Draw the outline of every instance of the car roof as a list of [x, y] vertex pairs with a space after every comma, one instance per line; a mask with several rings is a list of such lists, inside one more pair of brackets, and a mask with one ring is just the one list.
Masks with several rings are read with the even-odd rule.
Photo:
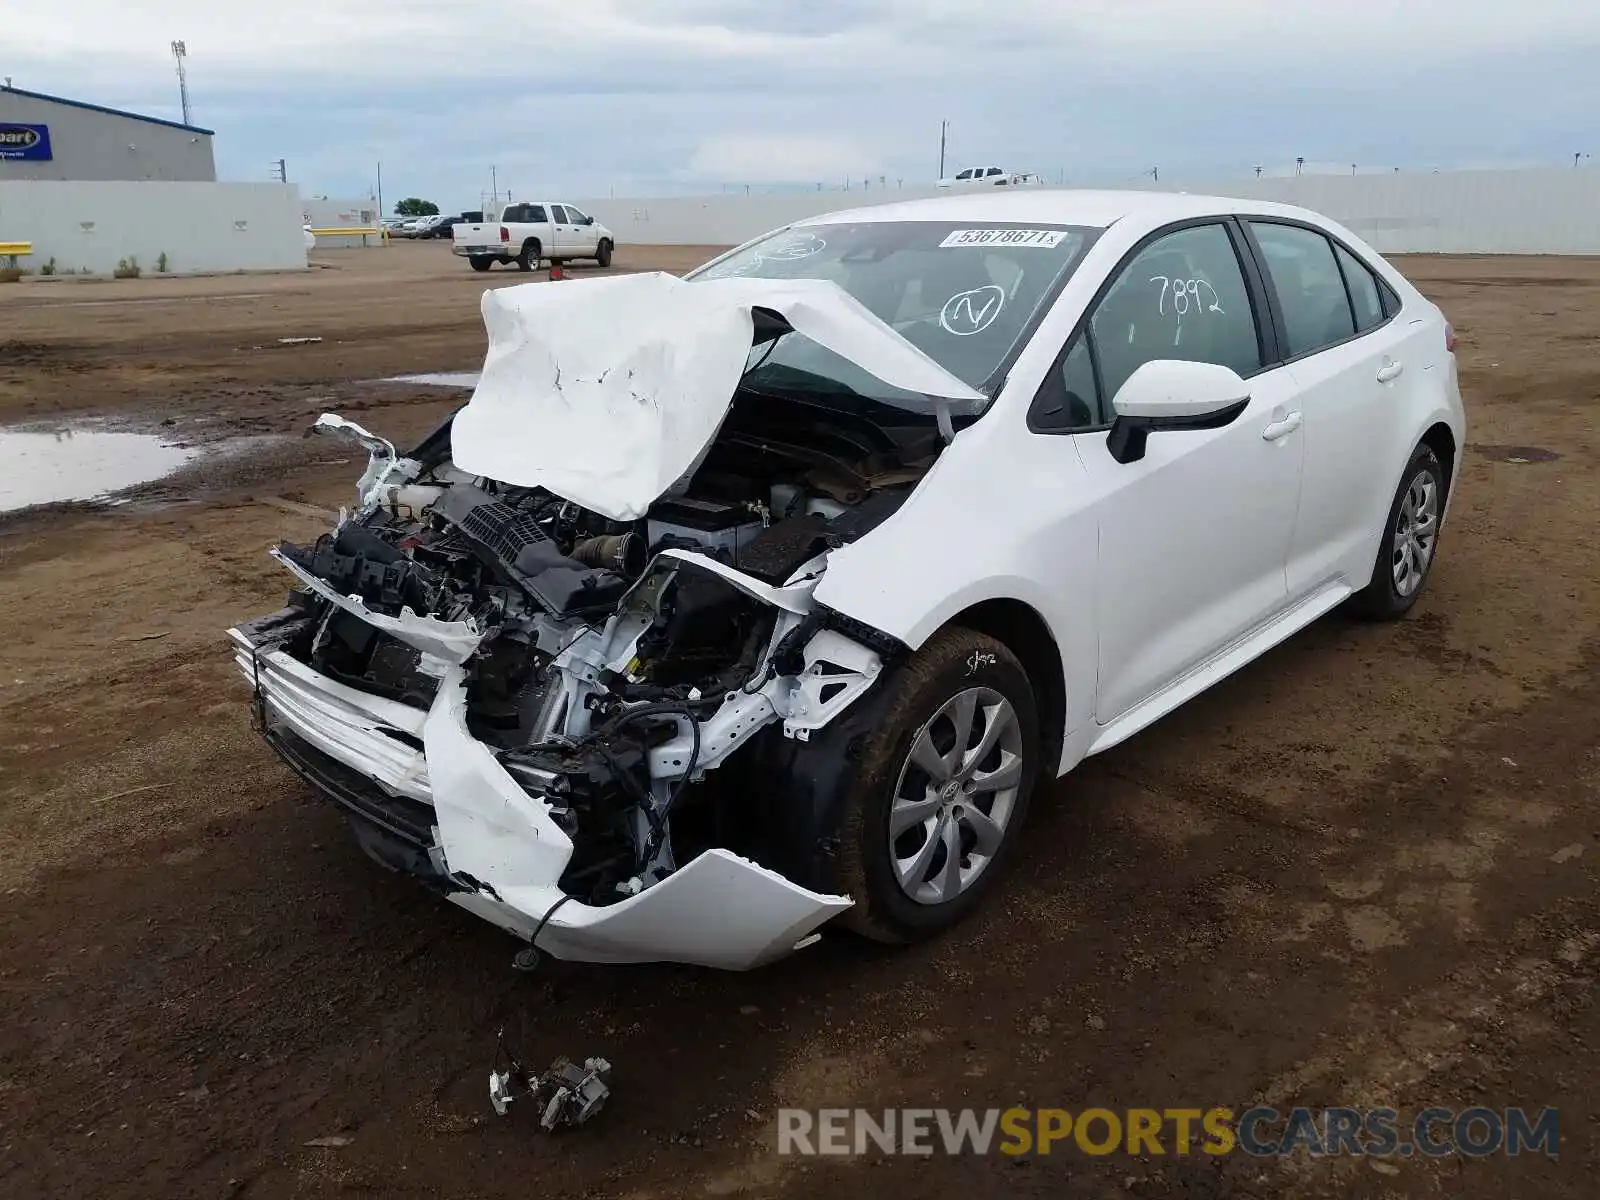
[[796, 222], [797, 227], [852, 222], [945, 221], [1034, 222], [1102, 228], [1134, 216], [1151, 227], [1186, 218], [1233, 213], [1246, 213], [1326, 220], [1307, 210], [1289, 205], [1243, 199], [1172, 192], [1025, 187], [1014, 190], [994, 189], [923, 199], [894, 202], [818, 215]]

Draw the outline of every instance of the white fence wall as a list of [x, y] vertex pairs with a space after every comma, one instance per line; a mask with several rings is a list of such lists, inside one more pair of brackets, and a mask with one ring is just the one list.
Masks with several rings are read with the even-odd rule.
[[53, 257], [58, 269], [109, 275], [120, 260], [136, 258], [143, 273], [152, 275], [163, 252], [171, 273], [298, 269], [306, 268], [299, 190], [293, 185], [192, 182], [108, 182], [0, 181], [0, 241], [31, 241], [34, 255], [24, 263], [36, 271]]
[[[1600, 254], [1600, 169], [1534, 171], [1478, 171], [1352, 176], [1317, 175], [1161, 185], [1160, 190], [1228, 195], [1297, 204], [1320, 211], [1348, 226], [1382, 253]], [[716, 196], [645, 199], [596, 199], [576, 202], [612, 229], [623, 243], [641, 244], [718, 245], [737, 244], [764, 231], [809, 216], [843, 209], [951, 193], [932, 187], [758, 196]]]

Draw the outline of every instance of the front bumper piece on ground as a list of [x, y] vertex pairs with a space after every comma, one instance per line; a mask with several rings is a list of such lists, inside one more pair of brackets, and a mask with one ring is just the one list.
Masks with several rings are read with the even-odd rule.
[[540, 798], [528, 794], [466, 728], [464, 672], [445, 663], [436, 699], [428, 711], [373, 696], [329, 679], [276, 648], [247, 624], [229, 630], [237, 665], [255, 692], [256, 711], [268, 741], [293, 770], [344, 808], [363, 847], [381, 862], [416, 876], [455, 903], [562, 959], [609, 963], [671, 961], [742, 971], [783, 956], [853, 902], [847, 897], [815, 893], [725, 849], [708, 850], [653, 887], [613, 904], [594, 907], [566, 897], [557, 885], [573, 847]]

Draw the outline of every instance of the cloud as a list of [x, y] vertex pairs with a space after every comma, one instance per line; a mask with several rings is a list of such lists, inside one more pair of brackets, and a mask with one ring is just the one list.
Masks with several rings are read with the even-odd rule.
[[8, 12], [6, 69], [21, 86], [174, 118], [178, 105], [167, 41], [185, 38], [196, 121], [216, 129], [218, 166], [230, 178], [265, 179], [278, 156], [308, 192], [364, 196], [383, 162], [385, 197], [426, 194], [448, 208], [475, 207], [493, 179], [519, 194], [642, 195], [733, 187], [836, 186], [865, 172], [921, 184], [937, 173], [940, 120], [950, 120], [947, 171], [981, 161], [1083, 183], [1135, 182], [1150, 170], [1203, 182], [1292, 167], [1294, 161], [1414, 169], [1496, 161], [1569, 163], [1575, 150], [1597, 154], [1591, 114], [1600, 108], [1600, 6], [1592, 0], [1546, 0], [1516, 7], [1499, 0], [1386, 0], [1009, 0], [1004, 4], [966, 0], [588, 0], [580, 5], [531, 5], [522, 0], [479, 0], [465, 9], [427, 0], [278, 0], [269, 6], [220, 5], [213, 0], [53, 0]]

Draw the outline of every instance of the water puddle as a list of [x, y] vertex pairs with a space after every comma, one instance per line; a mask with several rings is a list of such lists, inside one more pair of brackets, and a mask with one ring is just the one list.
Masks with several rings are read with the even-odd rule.
[[197, 456], [196, 449], [173, 445], [149, 434], [76, 429], [39, 432], [0, 429], [0, 513], [65, 501], [90, 501], [168, 475]]
[[469, 389], [477, 387], [480, 377], [480, 372], [447, 372], [443, 373], [433, 373], [411, 374], [385, 378], [379, 382], [397, 383]]

